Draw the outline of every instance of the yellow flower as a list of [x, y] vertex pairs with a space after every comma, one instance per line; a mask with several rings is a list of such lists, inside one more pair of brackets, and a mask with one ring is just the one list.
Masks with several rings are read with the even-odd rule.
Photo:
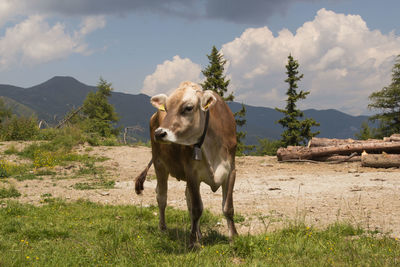
[[268, 242], [269, 238], [268, 235], [267, 237], [266, 235], [265, 240], [267, 240]]
[[30, 256], [26, 256], [26, 259], [30, 259]]

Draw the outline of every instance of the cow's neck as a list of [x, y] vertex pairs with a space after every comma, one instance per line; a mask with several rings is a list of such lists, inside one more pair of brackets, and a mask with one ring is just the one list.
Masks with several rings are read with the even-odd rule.
[[194, 146], [194, 151], [193, 156], [195, 160], [202, 160], [202, 156], [201, 147], [203, 144], [205, 137], [206, 136], [209, 122], [209, 110], [207, 110], [206, 113], [205, 123], [202, 135], [199, 140]]

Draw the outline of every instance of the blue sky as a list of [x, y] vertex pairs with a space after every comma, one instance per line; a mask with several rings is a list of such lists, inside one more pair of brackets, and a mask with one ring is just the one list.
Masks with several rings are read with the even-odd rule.
[[0, 0], [0, 84], [10, 84], [25, 87], [33, 86], [57, 75], [74, 77], [86, 84], [95, 85], [101, 76], [113, 84], [115, 91], [137, 94], [142, 92], [150, 95], [169, 92], [185, 79], [200, 82], [203, 78], [200, 71], [208, 64], [206, 56], [214, 45], [221, 50], [227, 60], [226, 74], [231, 80], [231, 88], [238, 101], [257, 106], [278, 107], [284, 106], [286, 86], [284, 82], [287, 57], [290, 52], [299, 62], [301, 72], [305, 75], [298, 88], [311, 92], [308, 98], [300, 104], [301, 108], [329, 109], [333, 108], [355, 115], [372, 113], [367, 108], [369, 94], [390, 83], [391, 71], [396, 55], [400, 54], [400, 0], [373, 1], [369, 0], [283, 0], [279, 1], [259, 0], [152, 0]]

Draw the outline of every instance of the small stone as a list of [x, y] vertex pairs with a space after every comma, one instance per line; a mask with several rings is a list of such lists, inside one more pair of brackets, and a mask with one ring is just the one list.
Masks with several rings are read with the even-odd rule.
[[281, 188], [275, 187], [270, 187], [272, 188], [268, 188], [268, 190], [273, 191], [277, 190], [281, 190]]
[[260, 166], [263, 167], [273, 167], [273, 165], [271, 164], [265, 163], [261, 163]]

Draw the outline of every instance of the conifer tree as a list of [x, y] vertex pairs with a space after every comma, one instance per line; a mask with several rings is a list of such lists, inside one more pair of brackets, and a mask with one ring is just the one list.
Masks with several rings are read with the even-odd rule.
[[398, 55], [395, 61], [395, 63], [392, 69], [392, 81], [390, 85], [384, 88], [379, 91], [372, 93], [368, 98], [373, 102], [367, 106], [371, 109], [375, 109], [380, 111], [379, 113], [371, 117], [370, 120], [374, 122], [376, 121], [380, 123], [376, 132], [375, 137], [380, 138], [387, 136], [389, 136], [394, 133], [400, 133], [400, 55]]
[[[234, 97], [232, 91], [226, 98], [225, 95], [228, 91], [228, 87], [230, 80], [225, 78], [227, 77], [224, 74], [224, 65], [226, 64], [226, 60], [224, 59], [222, 54], [219, 52], [215, 46], [213, 46], [210, 55], [207, 56], [209, 60], [209, 64], [202, 72], [206, 79], [205, 82], [201, 84], [203, 90], [211, 90], [215, 92], [219, 95], [226, 101], [233, 101]], [[243, 141], [247, 133], [242, 131], [237, 131], [236, 135], [237, 137], [237, 154], [242, 155], [245, 150], [250, 150], [254, 147], [250, 146], [244, 145]], [[235, 113], [234, 114], [237, 126], [242, 128], [246, 122], [245, 115], [246, 117], [246, 110], [244, 105], [242, 103], [242, 109]]]
[[108, 82], [101, 78], [97, 86], [98, 90], [95, 92], [90, 92], [84, 101], [83, 106], [82, 112], [85, 118], [83, 122], [83, 127], [86, 132], [99, 134], [102, 137], [109, 137], [113, 135], [117, 135], [119, 130], [114, 128], [113, 126], [119, 119], [117, 114], [115, 111], [114, 106], [108, 103], [108, 97], [110, 97], [113, 89], [111, 83], [106, 83]]
[[298, 119], [304, 116], [303, 112], [296, 107], [296, 102], [301, 99], [305, 99], [309, 92], [301, 91], [297, 93], [297, 82], [303, 78], [303, 74], [299, 74], [298, 68], [299, 66], [298, 62], [290, 54], [288, 57], [288, 63], [286, 66], [288, 78], [284, 81], [290, 84], [286, 94], [288, 96], [286, 108], [284, 109], [274, 108], [278, 111], [284, 114], [283, 118], [277, 121], [285, 129], [281, 136], [282, 136], [282, 146], [286, 147], [289, 146], [295, 146], [305, 144], [308, 140], [317, 135], [319, 131], [315, 132], [311, 132], [311, 127], [320, 125], [309, 117], [301, 121]]
[[226, 61], [216, 48], [214, 45], [212, 48], [211, 54], [207, 56], [209, 60], [209, 64], [202, 72], [206, 78], [205, 82], [201, 84], [203, 90], [211, 90], [215, 92], [221, 96], [225, 101], [233, 101], [234, 97], [231, 92], [226, 98], [225, 95], [228, 91], [228, 87], [230, 80], [226, 80], [226, 76], [224, 74], [224, 66], [226, 63]]
[[[12, 113], [10, 108], [7, 108], [4, 100], [1, 96], [0, 99], [0, 124], [6, 119], [11, 117]], [[0, 126], [1, 128], [1, 124]]]

